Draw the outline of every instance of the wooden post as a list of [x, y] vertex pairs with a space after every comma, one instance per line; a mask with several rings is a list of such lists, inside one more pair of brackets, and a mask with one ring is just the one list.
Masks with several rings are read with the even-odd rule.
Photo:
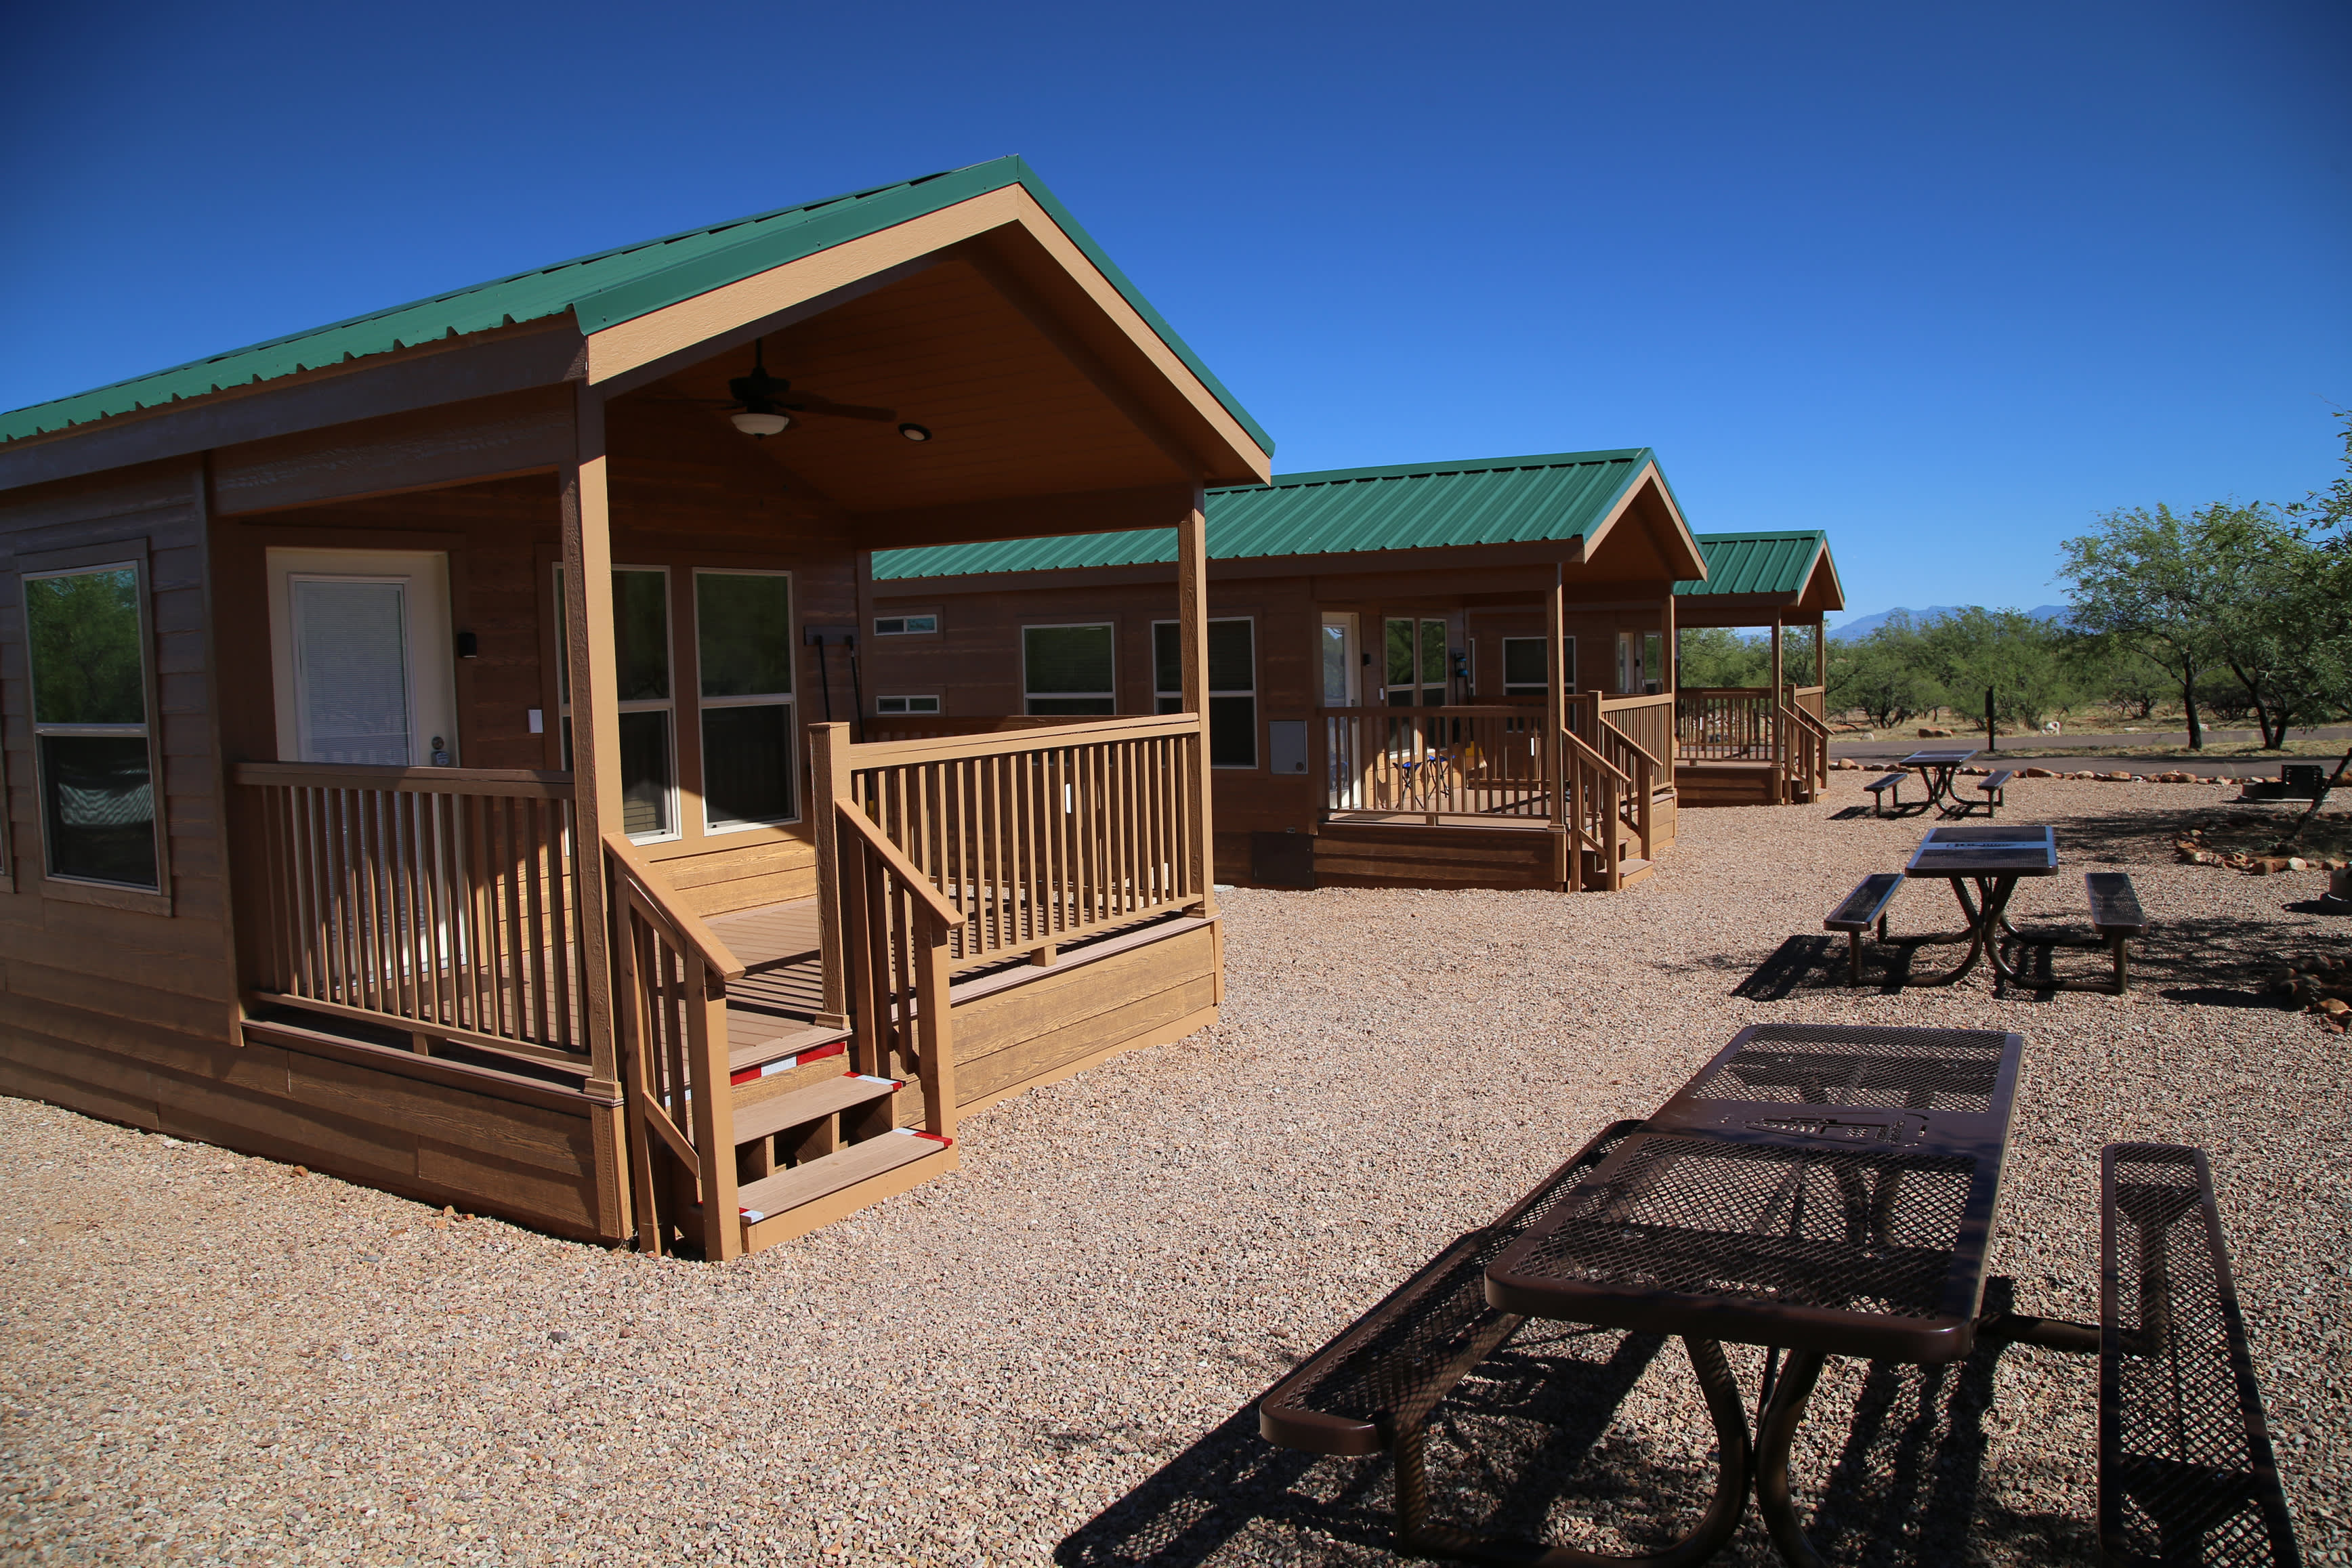
[[1565, 602], [1560, 570], [1556, 564], [1554, 582], [1549, 588], [1546, 601], [1545, 626], [1547, 641], [1547, 719], [1544, 758], [1551, 787], [1552, 831], [1556, 839], [1555, 873], [1562, 886], [1572, 892], [1581, 887], [1581, 867], [1577, 826], [1570, 811], [1571, 791], [1568, 777], [1569, 755], [1562, 736], [1567, 725], [1564, 624]]
[[603, 399], [583, 382], [575, 386], [575, 460], [560, 470], [566, 645], [562, 652], [571, 695], [573, 779], [573, 883], [582, 963], [581, 1025], [593, 1069], [582, 1090], [590, 1098], [609, 1102], [591, 1116], [604, 1228], [616, 1237], [632, 1232], [617, 1038], [613, 1013], [609, 900], [602, 836], [623, 821], [623, 789], [618, 747], [609, 493]]
[[1207, 720], [1208, 668], [1205, 641], [1208, 614], [1204, 495], [1196, 489], [1192, 507], [1178, 527], [1178, 583], [1182, 698], [1185, 709], [1199, 719], [1197, 768], [1192, 784], [1198, 798], [1198, 840], [1186, 847], [1199, 901], [1189, 912], [1204, 917], [1215, 915], [1212, 778]]
[[845, 956], [842, 926], [843, 899], [852, 894], [842, 883], [835, 804], [850, 795], [850, 725], [835, 722], [807, 727], [811, 755], [811, 797], [805, 820], [811, 824], [816, 860], [822, 983], [821, 1006], [813, 1021], [826, 1030], [849, 1027]]
[[681, 1009], [687, 1021], [688, 1069], [692, 1078], [692, 1115], [695, 1147], [702, 1166], [700, 1186], [702, 1242], [707, 1261], [726, 1261], [743, 1252], [742, 1227], [738, 1197], [737, 1158], [732, 1131], [727, 1010], [723, 994], [712, 995], [712, 976], [699, 952], [688, 952], [683, 967], [686, 994]]
[[1776, 611], [1770, 630], [1770, 680], [1768, 711], [1772, 727], [1773, 744], [1773, 773], [1771, 799], [1775, 805], [1787, 803], [1789, 790], [1787, 781], [1788, 737], [1781, 709], [1785, 701], [1783, 631], [1780, 618]]
[[1669, 707], [1665, 730], [1666, 746], [1660, 761], [1666, 770], [1665, 783], [1672, 784], [1678, 728], [1677, 721], [1679, 670], [1678, 620], [1675, 599], [1670, 591], [1663, 602], [1664, 646], [1664, 667], [1661, 688], [1676, 705]]
[[920, 935], [909, 928], [908, 938], [920, 944], [913, 957], [920, 971], [916, 1019], [919, 1062], [925, 1098], [925, 1130], [938, 1138], [953, 1139], [956, 1124], [956, 1098], [952, 1041], [952, 1008], [950, 997], [949, 931], [945, 924], [926, 913], [920, 916]]
[[1825, 630], [1825, 617], [1818, 612], [1813, 623], [1814, 642], [1815, 685], [1824, 688], [1824, 716], [1826, 714], [1826, 698], [1825, 694], [1827, 668]]

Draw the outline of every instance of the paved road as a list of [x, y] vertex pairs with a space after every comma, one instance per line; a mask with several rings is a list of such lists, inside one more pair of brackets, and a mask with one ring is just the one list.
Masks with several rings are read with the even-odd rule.
[[[2209, 776], [2276, 778], [2282, 758], [2276, 755], [2240, 758], [2213, 757], [2188, 750], [2186, 730], [2097, 735], [2077, 734], [2062, 737], [2002, 736], [1998, 749], [2004, 766], [2038, 766], [2058, 770], [2125, 771], [2145, 775], [2182, 769]], [[1891, 735], [1879, 739], [1832, 740], [1832, 757], [1892, 763], [1923, 747], [1982, 746], [1982, 736], [1961, 733], [1948, 739]], [[2086, 757], [2067, 748], [2110, 746], [2166, 746], [2177, 748], [2168, 754], [2128, 758]], [[2294, 739], [2317, 738], [2352, 745], [2352, 725], [2294, 732]], [[2205, 737], [2215, 745], [2258, 740], [2256, 730], [2208, 730]], [[2317, 763], [2332, 768], [2334, 758], [2292, 756], [2284, 760]], [[2347, 789], [2352, 789], [2352, 775], [2347, 775]]]

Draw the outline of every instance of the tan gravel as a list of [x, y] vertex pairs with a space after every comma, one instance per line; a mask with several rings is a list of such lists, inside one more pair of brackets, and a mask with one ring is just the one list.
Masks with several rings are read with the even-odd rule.
[[[1402, 891], [1230, 894], [1226, 1020], [1213, 1035], [1123, 1059], [968, 1123], [964, 1171], [824, 1232], [723, 1270], [604, 1252], [24, 1102], [1, 1101], [0, 1556], [34, 1563], [1383, 1563], [1390, 1479], [1384, 1460], [1310, 1460], [1259, 1443], [1248, 1401], [1454, 1234], [1485, 1220], [1606, 1120], [1650, 1109], [1741, 1024], [1785, 1019], [2015, 1028], [2029, 1037], [2030, 1065], [1995, 1265], [2021, 1310], [2082, 1318], [2095, 1312], [2095, 1155], [2116, 1137], [2196, 1142], [2212, 1155], [2263, 1385], [2307, 1555], [2352, 1562], [2352, 1403], [2347, 1390], [2352, 1239], [2344, 1036], [2251, 1002], [2277, 955], [2344, 946], [2348, 921], [2317, 914], [2320, 874], [2257, 878], [2173, 862], [2169, 834], [2229, 792], [2183, 786], [2019, 782], [2005, 819], [2056, 821], [2071, 865], [2126, 863], [2159, 925], [2130, 997], [1995, 998], [1980, 977], [1948, 992], [1843, 992], [1819, 918], [1864, 871], [1898, 865], [1923, 826], [1854, 817], [1859, 784], [1842, 774], [1819, 807], [1685, 811], [1681, 841], [1649, 883], [1616, 897]], [[2092, 1563], [2095, 1363], [2016, 1347], [1929, 1375], [1833, 1363], [1801, 1438], [1798, 1475], [1840, 1562]], [[1529, 1334], [1446, 1407], [1433, 1454], [1447, 1513], [1622, 1549], [1654, 1545], [1706, 1486], [1705, 1429], [1677, 1345], [1551, 1329]], [[2063, 918], [2082, 897], [2073, 873], [2021, 894], [2021, 915]], [[1912, 887], [1894, 906], [1897, 929], [1948, 924], [1939, 889]], [[1771, 1561], [1753, 1521], [1725, 1561]]]

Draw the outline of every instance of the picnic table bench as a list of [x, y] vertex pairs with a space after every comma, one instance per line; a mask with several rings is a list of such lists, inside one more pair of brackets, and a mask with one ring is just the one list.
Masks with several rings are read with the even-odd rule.
[[1931, 802], [1916, 802], [1907, 808], [1901, 797], [1901, 786], [1909, 779], [1909, 773], [1896, 770], [1864, 784], [1864, 789], [1873, 796], [1873, 813], [1875, 817], [1887, 815], [1887, 794], [1892, 793], [1893, 815], [1902, 816], [1914, 808], [1922, 811], [1927, 810]]
[[[1700, 1563], [1735, 1533], [1751, 1486], [1776, 1548], [1792, 1564], [1820, 1563], [1797, 1517], [1787, 1472], [1794, 1437], [1828, 1354], [1932, 1364], [1965, 1357], [1979, 1338], [2101, 1354], [2099, 1530], [2112, 1562], [2143, 1564], [2300, 1563], [2265, 1427], [2203, 1155], [2190, 1148], [2122, 1144], [2102, 1153], [2102, 1324], [1983, 1312], [1984, 1271], [2023, 1040], [1994, 1032], [1769, 1025], [1743, 1030], [1649, 1121], [1614, 1123], [1489, 1226], [1462, 1237], [1260, 1399], [1260, 1431], [1270, 1442], [1318, 1454], [1395, 1456], [1399, 1549], [1412, 1553], [1548, 1565]], [[1683, 1335], [1719, 1439], [1717, 1485], [1700, 1522], [1675, 1546], [1634, 1559], [1484, 1536], [1431, 1521], [1425, 1439], [1430, 1418], [1454, 1388], [1530, 1316]], [[1772, 1346], [1755, 1441], [1722, 1340]]]
[[1887, 908], [1906, 880], [1900, 873], [1876, 873], [1866, 877], [1823, 921], [1824, 929], [1846, 934], [1849, 938], [1849, 984], [1858, 988], [1861, 983], [1861, 939], [1875, 925], [1877, 939], [1883, 944], [1887, 940]]

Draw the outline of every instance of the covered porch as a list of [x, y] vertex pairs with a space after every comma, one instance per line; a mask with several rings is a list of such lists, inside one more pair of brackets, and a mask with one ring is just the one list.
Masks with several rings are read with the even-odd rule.
[[[1817, 529], [1697, 536], [1709, 565], [1706, 579], [1675, 584], [1677, 622], [1682, 628], [1769, 628], [1769, 676], [1761, 686], [1680, 686], [1675, 705], [1675, 783], [1683, 800], [1694, 806], [1810, 803], [1826, 785], [1828, 768], [1826, 613], [1845, 607], [1825, 534]], [[1801, 669], [1791, 667], [1786, 635], [1793, 627], [1808, 630]]]
[[[342, 1122], [430, 1142], [433, 1155], [301, 1146], [307, 1164], [571, 1232], [720, 1260], [776, 1243], [956, 1167], [958, 1117], [1124, 1050], [1181, 1038], [1213, 1020], [1222, 986], [1207, 766], [1202, 487], [1263, 478], [1269, 443], [1016, 160], [722, 230], [575, 264], [574, 303], [549, 325], [551, 384], [362, 420], [213, 455], [209, 527], [239, 1042], [320, 1063]], [[1029, 734], [856, 738], [854, 587], [872, 548], [995, 538], [1077, 522], [1172, 532], [1181, 567], [1163, 609], [1176, 629], [1172, 711]]]

